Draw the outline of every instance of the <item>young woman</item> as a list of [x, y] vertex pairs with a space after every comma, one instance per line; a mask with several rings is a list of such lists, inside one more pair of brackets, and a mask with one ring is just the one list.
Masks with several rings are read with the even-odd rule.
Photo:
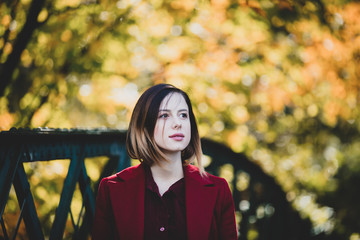
[[[196, 121], [188, 95], [180, 89], [168, 84], [158, 84], [145, 91], [136, 104], [131, 119], [127, 135], [127, 151], [131, 158], [140, 160], [140, 164], [126, 169], [112, 176], [103, 179], [100, 184], [96, 202], [95, 218], [92, 235], [93, 239], [117, 239], [134, 240], [151, 239], [158, 240], [165, 239], [174, 240], [178, 239], [199, 240], [216, 239], [220, 240], [237, 239], [237, 235], [232, 196], [227, 183], [224, 179], [206, 173], [201, 164], [201, 157], [202, 153]], [[197, 167], [191, 164], [195, 157], [197, 161]]]

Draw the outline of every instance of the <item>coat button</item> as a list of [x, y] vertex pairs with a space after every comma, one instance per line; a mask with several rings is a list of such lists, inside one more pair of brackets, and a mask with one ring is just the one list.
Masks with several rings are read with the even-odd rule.
[[163, 227], [161, 227], [160, 230], [162, 232], [166, 229]]

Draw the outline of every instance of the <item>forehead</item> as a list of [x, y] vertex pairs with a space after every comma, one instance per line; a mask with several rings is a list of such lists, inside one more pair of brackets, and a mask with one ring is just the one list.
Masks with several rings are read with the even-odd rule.
[[179, 93], [175, 93], [169, 93], [162, 101], [160, 105], [160, 108], [161, 110], [166, 109], [174, 109], [179, 108], [188, 110], [188, 106], [183, 96]]

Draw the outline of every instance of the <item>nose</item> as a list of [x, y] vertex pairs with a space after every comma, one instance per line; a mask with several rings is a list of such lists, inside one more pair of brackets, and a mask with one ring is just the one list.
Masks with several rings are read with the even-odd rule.
[[177, 118], [175, 118], [173, 122], [173, 128], [176, 129], [180, 129], [182, 125], [181, 126], [181, 121]]

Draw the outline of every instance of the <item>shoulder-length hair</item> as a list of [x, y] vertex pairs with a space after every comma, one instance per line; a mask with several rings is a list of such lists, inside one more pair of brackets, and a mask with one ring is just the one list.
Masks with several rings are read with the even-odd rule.
[[202, 174], [203, 168], [201, 162], [202, 153], [200, 139], [196, 120], [192, 109], [191, 102], [188, 96], [184, 91], [169, 84], [158, 84], [146, 90], [139, 99], [136, 104], [132, 114], [127, 134], [126, 145], [128, 154], [131, 158], [136, 159], [150, 166], [155, 163], [161, 163], [161, 161], [168, 161], [167, 157], [156, 144], [154, 138], [154, 131], [159, 112], [160, 104], [167, 95], [175, 93], [181, 94], [184, 98], [187, 104], [189, 111], [189, 118], [191, 126], [191, 138], [187, 147], [182, 151], [181, 156], [183, 164], [186, 165], [192, 162], [196, 158], [198, 166]]

